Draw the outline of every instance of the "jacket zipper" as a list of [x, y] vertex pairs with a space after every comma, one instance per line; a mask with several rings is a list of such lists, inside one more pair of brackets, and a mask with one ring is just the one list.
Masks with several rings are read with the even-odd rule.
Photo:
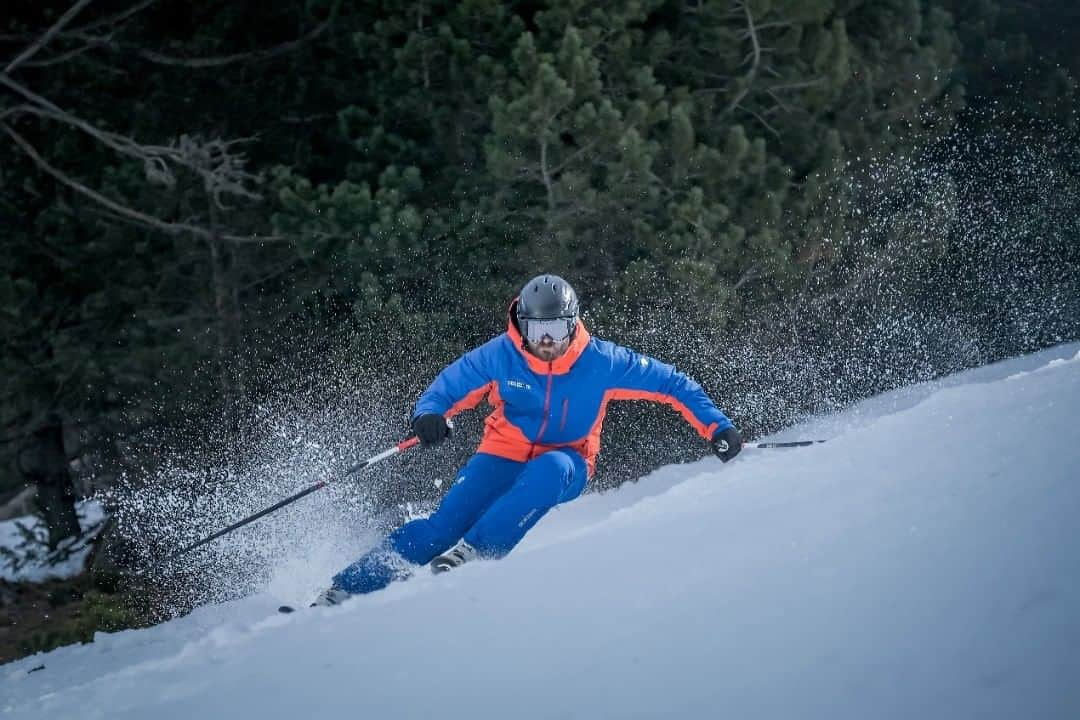
[[559, 430], [562, 432], [565, 430], [565, 426], [567, 418], [568, 410], [568, 397], [564, 397], [562, 404], [562, 410], [560, 426]]
[[529, 460], [533, 459], [535, 450], [542, 438], [548, 423], [548, 414], [550, 409], [550, 405], [553, 377], [553, 363], [549, 362], [548, 367], [547, 379], [543, 412], [543, 419], [536, 438], [531, 445], [528, 457]]

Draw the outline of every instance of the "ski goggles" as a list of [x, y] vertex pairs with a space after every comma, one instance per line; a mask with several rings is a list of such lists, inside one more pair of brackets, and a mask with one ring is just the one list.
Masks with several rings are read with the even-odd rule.
[[539, 344], [544, 337], [548, 337], [554, 342], [559, 343], [568, 339], [576, 326], [576, 317], [560, 317], [547, 319], [519, 318], [522, 333], [530, 343]]

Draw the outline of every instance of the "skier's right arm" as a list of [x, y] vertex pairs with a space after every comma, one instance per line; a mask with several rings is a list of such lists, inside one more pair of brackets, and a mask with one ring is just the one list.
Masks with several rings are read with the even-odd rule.
[[495, 339], [467, 353], [443, 369], [419, 399], [413, 413], [413, 421], [423, 415], [436, 414], [449, 418], [462, 411], [473, 408], [481, 402], [496, 383], [492, 372], [493, 360], [499, 338]]

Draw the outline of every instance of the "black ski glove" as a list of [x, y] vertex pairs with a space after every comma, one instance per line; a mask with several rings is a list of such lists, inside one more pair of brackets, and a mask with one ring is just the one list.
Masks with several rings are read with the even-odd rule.
[[741, 451], [743, 442], [740, 433], [733, 426], [717, 433], [713, 438], [711, 442], [714, 453], [725, 463], [731, 460]]
[[437, 445], [444, 441], [449, 435], [451, 426], [443, 415], [432, 413], [418, 415], [411, 423], [412, 429], [422, 444], [426, 446]]

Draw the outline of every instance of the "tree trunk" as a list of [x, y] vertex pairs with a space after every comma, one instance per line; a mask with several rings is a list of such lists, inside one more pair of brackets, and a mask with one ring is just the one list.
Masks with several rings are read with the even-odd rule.
[[75, 509], [75, 492], [63, 440], [63, 421], [58, 417], [50, 414], [44, 426], [34, 431], [20, 453], [18, 465], [24, 479], [37, 485], [36, 507], [48, 530], [48, 543], [50, 550], [55, 549], [64, 538], [76, 536], [81, 532]]

